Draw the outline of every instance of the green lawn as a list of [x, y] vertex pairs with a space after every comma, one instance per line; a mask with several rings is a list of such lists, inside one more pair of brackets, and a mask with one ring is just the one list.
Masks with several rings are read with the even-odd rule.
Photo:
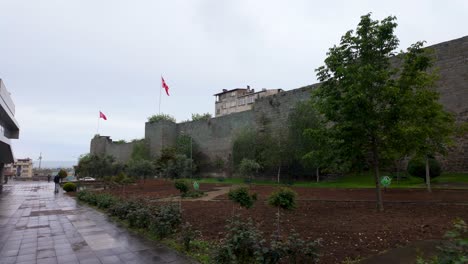
[[[336, 181], [326, 182], [304, 181], [294, 182], [293, 186], [323, 188], [374, 188], [375, 185], [372, 173], [363, 173], [361, 174], [348, 175], [339, 179]], [[396, 178], [393, 178], [390, 188], [426, 188], [423, 179], [411, 176], [403, 177], [398, 183]], [[445, 173], [433, 180], [434, 187], [440, 184], [449, 183], [468, 183], [468, 173]], [[214, 183], [237, 184], [243, 184], [245, 183], [243, 178], [226, 178], [223, 182], [215, 178], [205, 178], [198, 181], [201, 183]], [[265, 185], [278, 185], [276, 182], [267, 180], [253, 180], [252, 184]], [[381, 176], [391, 175], [387, 173], [382, 173]]]

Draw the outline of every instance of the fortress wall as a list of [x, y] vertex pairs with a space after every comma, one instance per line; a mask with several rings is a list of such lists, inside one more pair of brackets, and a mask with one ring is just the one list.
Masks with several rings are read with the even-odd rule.
[[282, 133], [284, 136], [288, 129], [289, 121], [288, 121], [290, 113], [295, 109], [297, 103], [303, 101], [310, 99], [312, 89], [318, 86], [318, 84], [312, 85], [292, 90], [283, 92], [259, 99], [255, 102], [253, 110], [255, 115], [255, 121], [259, 131], [260, 132], [268, 130], [275, 134]]
[[159, 122], [151, 123], [146, 122], [145, 127], [145, 138], [149, 144], [150, 152], [153, 157], [156, 157], [160, 155], [163, 148], [172, 146], [175, 144], [177, 137], [177, 125], [173, 122], [164, 120]]
[[[468, 36], [461, 38], [441, 43], [429, 47], [434, 50], [435, 62], [435, 66], [438, 70], [440, 77], [437, 83], [437, 89], [440, 93], [440, 101], [444, 106], [445, 109], [455, 114], [458, 122], [468, 122]], [[442, 162], [443, 171], [462, 172], [468, 172], [468, 135], [456, 138], [454, 146], [450, 148], [447, 156], [437, 158]]]
[[126, 162], [130, 159], [134, 144], [136, 144], [132, 142], [128, 143], [116, 143], [111, 140], [109, 136], [100, 136], [92, 139], [91, 144], [91, 154], [102, 155], [110, 155], [114, 157], [118, 162]]
[[441, 95], [440, 102], [444, 105], [446, 109], [456, 114], [459, 120], [468, 121], [468, 40], [468, 36], [465, 37], [449, 41], [430, 46], [430, 48], [434, 50], [435, 62], [435, 66], [438, 70], [440, 78], [437, 82], [437, 89]]
[[177, 133], [191, 136], [195, 144], [197, 144], [199, 151], [206, 155], [212, 163], [217, 157], [224, 159], [227, 163], [231, 158], [232, 144], [236, 134], [245, 128], [255, 128], [255, 123], [254, 114], [251, 110], [218, 117], [212, 119], [181, 123], [177, 125]]
[[[231, 158], [232, 142], [238, 132], [246, 127], [251, 127], [260, 132], [268, 130], [274, 133], [286, 133], [288, 129], [288, 117], [298, 101], [309, 100], [311, 90], [318, 86], [318, 84], [308, 86], [288, 91], [259, 99], [255, 103], [252, 110], [218, 117], [207, 120], [188, 122], [177, 124], [165, 121], [145, 125], [145, 137], [148, 141], [153, 156], [158, 156], [162, 148], [174, 145], [178, 134], [183, 133], [190, 135], [205, 155], [212, 161], [217, 157], [221, 157], [227, 161]], [[435, 66], [439, 70], [440, 78], [437, 82], [436, 87], [441, 94], [440, 101], [448, 111], [454, 112], [458, 121], [468, 121], [468, 36], [462, 38], [449, 41], [430, 46], [434, 50]], [[468, 172], [468, 136], [457, 138], [454, 146], [449, 152], [448, 156], [440, 158], [445, 171]], [[131, 148], [125, 144], [117, 145], [111, 141], [109, 137], [101, 137], [91, 141], [91, 153], [102, 154], [106, 153], [114, 156], [119, 160], [125, 161], [125, 157], [130, 157]]]

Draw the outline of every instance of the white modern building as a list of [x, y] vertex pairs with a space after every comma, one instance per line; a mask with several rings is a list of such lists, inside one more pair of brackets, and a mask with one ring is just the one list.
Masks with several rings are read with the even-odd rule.
[[10, 139], [18, 139], [19, 135], [19, 126], [17, 122], [14, 117], [15, 111], [15, 107], [10, 95], [3, 83], [2, 79], [0, 79], [0, 193], [3, 189], [4, 178], [3, 173], [5, 164], [13, 163], [14, 161], [13, 153], [11, 148]]

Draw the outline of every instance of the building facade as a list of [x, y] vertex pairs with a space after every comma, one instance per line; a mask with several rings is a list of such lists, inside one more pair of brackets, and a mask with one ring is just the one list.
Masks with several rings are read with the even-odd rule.
[[3, 189], [4, 178], [3, 173], [5, 164], [13, 163], [14, 159], [12, 150], [10, 142], [10, 139], [17, 139], [19, 136], [19, 125], [14, 117], [15, 111], [15, 106], [11, 98], [10, 94], [7, 90], [3, 83], [2, 79], [0, 79], [0, 193]]
[[25, 179], [34, 177], [33, 176], [33, 163], [32, 159], [28, 158], [24, 159], [16, 159], [14, 163], [5, 165], [5, 169], [10, 172], [10, 174], [17, 177]]
[[267, 89], [263, 88], [261, 91], [255, 92], [255, 90], [250, 88], [248, 85], [247, 88], [238, 88], [230, 90], [224, 89], [221, 93], [215, 94], [216, 98], [215, 107], [215, 115], [216, 117], [239, 112], [251, 110], [254, 103], [257, 99], [265, 97], [271, 95], [276, 94], [282, 91], [282, 89]]

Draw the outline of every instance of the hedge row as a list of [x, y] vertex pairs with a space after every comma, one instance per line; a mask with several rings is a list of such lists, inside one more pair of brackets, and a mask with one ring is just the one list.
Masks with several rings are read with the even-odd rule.
[[181, 221], [181, 214], [178, 206], [172, 204], [162, 205], [153, 205], [148, 203], [141, 199], [133, 199], [127, 200], [118, 198], [112, 195], [104, 193], [97, 193], [84, 190], [77, 193], [77, 199], [104, 210], [112, 216], [118, 217], [119, 219], [128, 221], [130, 227], [145, 229], [160, 238], [162, 238], [175, 232]]

